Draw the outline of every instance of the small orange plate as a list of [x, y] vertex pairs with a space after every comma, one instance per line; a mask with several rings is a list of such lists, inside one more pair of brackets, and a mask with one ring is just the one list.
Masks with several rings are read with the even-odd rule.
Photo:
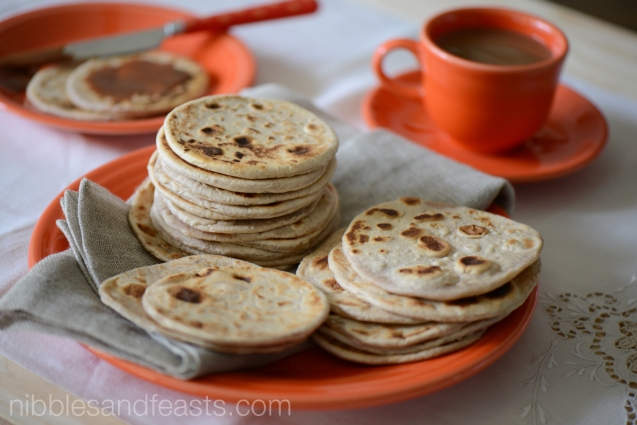
[[[158, 27], [169, 21], [193, 17], [184, 12], [153, 5], [109, 3], [86, 3], [65, 5], [41, 9], [18, 15], [0, 22], [0, 55], [31, 49], [40, 48], [111, 34]], [[163, 43], [161, 49], [191, 58], [201, 64], [209, 73], [211, 82], [209, 94], [235, 93], [251, 84], [256, 72], [255, 61], [249, 49], [237, 39], [228, 34], [211, 34], [203, 32], [172, 37]], [[46, 125], [76, 132], [112, 135], [150, 133], [157, 131], [163, 123], [164, 116], [141, 119], [106, 122], [88, 122], [62, 118], [40, 112], [26, 105], [24, 93], [13, 94], [0, 89], [0, 108]]]
[[[539, 132], [520, 147], [504, 154], [496, 155], [478, 153], [467, 150], [440, 130], [431, 121], [420, 98], [407, 98], [378, 87], [368, 93], [362, 104], [362, 115], [369, 128], [383, 127], [391, 130], [408, 139], [439, 153], [487, 173], [506, 178], [513, 182], [528, 182], [546, 180], [559, 177], [576, 171], [588, 164], [598, 155], [606, 144], [608, 133], [606, 120], [597, 108], [582, 96], [566, 86], [560, 85], [556, 93], [552, 111], [546, 124]], [[420, 71], [411, 71], [395, 78], [405, 83], [418, 83], [420, 76]]]
[[[218, 374], [187, 381], [180, 380], [86, 347], [99, 357], [119, 368], [138, 377], [168, 388], [190, 394], [224, 400], [229, 402], [267, 400], [289, 401], [292, 409], [351, 409], [383, 405], [422, 396], [459, 383], [489, 366], [511, 348], [528, 326], [537, 302], [537, 288], [525, 303], [506, 318], [492, 327], [475, 343], [461, 350], [436, 358], [413, 363], [383, 366], [367, 366], [342, 360], [316, 347], [266, 366], [229, 373]], [[115, 195], [127, 199], [147, 175], [146, 165], [155, 146], [140, 149], [102, 166], [83, 176], [109, 189]], [[29, 246], [29, 266], [31, 267], [45, 257], [68, 248], [68, 243], [56, 224], [57, 219], [63, 218], [59, 200], [63, 195], [63, 191], [48, 206], [36, 224]], [[80, 178], [66, 189], [78, 190]], [[503, 210], [495, 206], [489, 211], [505, 215]]]

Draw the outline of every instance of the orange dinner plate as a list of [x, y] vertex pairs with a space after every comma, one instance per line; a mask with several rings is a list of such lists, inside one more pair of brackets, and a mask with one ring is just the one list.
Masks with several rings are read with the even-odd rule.
[[[607, 123], [603, 115], [592, 103], [570, 88], [559, 85], [548, 121], [540, 131], [521, 146], [503, 154], [486, 154], [469, 151], [435, 126], [428, 115], [420, 98], [408, 98], [379, 87], [370, 91], [364, 99], [362, 106], [362, 115], [369, 128], [384, 127], [410, 140], [448, 157], [471, 166], [486, 173], [506, 178], [513, 182], [528, 182], [545, 180], [555, 178], [577, 171], [588, 164], [599, 155], [606, 143], [608, 135]], [[411, 71], [396, 77], [400, 82], [414, 84], [419, 81], [421, 71]]]
[[[31, 49], [57, 45], [69, 42], [112, 34], [157, 27], [171, 20], [193, 18], [189, 13], [154, 5], [114, 3], [86, 3], [64, 5], [35, 10], [12, 17], [0, 22], [0, 55]], [[254, 58], [248, 48], [236, 38], [226, 33], [216, 34], [202, 32], [172, 37], [162, 44], [161, 49], [191, 58], [201, 64], [208, 71], [211, 81], [208, 94], [235, 93], [252, 83], [256, 70]], [[6, 90], [0, 90], [0, 108], [40, 123], [57, 128], [78, 132], [98, 134], [135, 134], [156, 132], [163, 123], [163, 116], [141, 119], [104, 122], [89, 122], [62, 118], [40, 112], [26, 105], [24, 92], [12, 93]]]
[[[199, 396], [224, 400], [228, 402], [267, 400], [288, 401], [292, 409], [346, 409], [369, 407], [402, 401], [431, 393], [456, 384], [486, 368], [513, 346], [528, 325], [537, 302], [537, 288], [522, 306], [491, 328], [475, 343], [463, 349], [437, 358], [406, 364], [379, 366], [368, 366], [342, 360], [316, 347], [266, 366], [228, 373], [217, 374], [186, 381], [174, 378], [88, 347], [94, 354], [130, 374], [171, 389]], [[123, 199], [128, 198], [147, 175], [146, 164], [155, 147], [151, 146], [132, 152], [88, 173], [85, 177], [105, 187]], [[63, 234], [56, 226], [56, 220], [63, 217], [59, 201], [64, 193], [60, 193], [48, 206], [36, 224], [29, 246], [29, 265], [32, 266], [45, 257], [69, 247]], [[68, 189], [77, 190], [81, 179], [77, 179]], [[501, 209], [494, 207], [490, 211], [505, 214]]]

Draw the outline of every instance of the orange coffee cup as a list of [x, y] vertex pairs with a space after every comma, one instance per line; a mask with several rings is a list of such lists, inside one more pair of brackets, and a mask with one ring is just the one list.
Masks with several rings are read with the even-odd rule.
[[[539, 130], [548, 118], [562, 65], [568, 50], [568, 39], [556, 26], [540, 18], [521, 12], [498, 8], [461, 8], [442, 13], [428, 20], [421, 29], [419, 41], [408, 39], [395, 39], [387, 41], [377, 48], [373, 57], [373, 68], [384, 89], [406, 96], [421, 98], [432, 121], [455, 141], [470, 150], [486, 153], [500, 153], [521, 144]], [[421, 84], [412, 85], [396, 82], [385, 74], [382, 68], [383, 59], [392, 49], [406, 49], [415, 55], [421, 67]]]

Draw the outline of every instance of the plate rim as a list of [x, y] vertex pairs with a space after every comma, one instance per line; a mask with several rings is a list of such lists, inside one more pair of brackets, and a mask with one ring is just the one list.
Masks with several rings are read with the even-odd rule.
[[[485, 353], [450, 372], [439, 374], [435, 380], [405, 380], [407, 371], [418, 367], [418, 362], [399, 365], [376, 366], [354, 365], [353, 367], [369, 368], [370, 373], [374, 374], [374, 369], [386, 371], [383, 383], [392, 383], [389, 387], [368, 386], [362, 393], [351, 392], [331, 394], [300, 391], [297, 395], [286, 378], [269, 385], [269, 391], [264, 390], [266, 379], [257, 382], [249, 388], [244, 386], [232, 387], [233, 376], [246, 378], [255, 368], [204, 377], [188, 381], [184, 381], [126, 361], [100, 351], [92, 347], [83, 346], [98, 357], [123, 371], [139, 378], [176, 391], [198, 396], [207, 396], [231, 402], [242, 400], [270, 400], [288, 397], [293, 410], [334, 410], [373, 407], [403, 401], [435, 392], [459, 383], [483, 370], [500, 358], [519, 340], [531, 321], [538, 299], [537, 285], [525, 302], [508, 317], [490, 328], [480, 340], [466, 348], [439, 358], [443, 362], [471, 354], [477, 347]], [[41, 248], [46, 232], [55, 227], [55, 220], [61, 216], [60, 200], [67, 189], [77, 190], [83, 178], [89, 178], [99, 184], [101, 180], [144, 165], [156, 147], [152, 145], [131, 152], [113, 160], [83, 175], [70, 184], [50, 202], [38, 220], [29, 243], [28, 258], [30, 268], [46, 256]], [[502, 327], [509, 329], [504, 338], [498, 336], [498, 344], [491, 344], [491, 340]], [[396, 375], [402, 379], [400, 386], [395, 384]], [[333, 389], [335, 384], [325, 386], [326, 390]], [[317, 355], [332, 356], [322, 351]], [[205, 380], [217, 381], [215, 386]], [[133, 189], [139, 182], [132, 182]], [[321, 350], [317, 346], [309, 350]], [[395, 370], [404, 371], [397, 375]], [[358, 384], [349, 382], [349, 386]]]
[[[0, 91], [0, 109], [33, 122], [57, 129], [86, 134], [113, 135], [124, 135], [151, 134], [162, 125], [165, 115], [132, 120], [112, 121], [91, 121], [75, 120], [44, 113], [28, 107], [15, 101]], [[127, 9], [125, 8], [135, 8], [165, 12], [172, 14], [175, 19], [187, 19], [196, 17], [188, 11], [159, 4], [115, 1], [117, 2], [71, 3], [54, 5], [26, 10], [0, 20], [0, 32], [13, 25], [57, 11], [90, 10], [102, 7]], [[227, 92], [236, 92], [251, 85], [256, 77], [256, 60], [253, 54], [246, 44], [228, 32], [217, 34], [221, 43], [231, 43], [233, 49], [239, 53], [242, 61], [241, 72], [237, 74], [236, 81]]]

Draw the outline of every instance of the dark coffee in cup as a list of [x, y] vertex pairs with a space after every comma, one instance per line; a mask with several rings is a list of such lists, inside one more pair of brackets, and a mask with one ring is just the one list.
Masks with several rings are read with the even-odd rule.
[[501, 65], [525, 65], [548, 59], [552, 56], [549, 48], [542, 43], [528, 36], [513, 31], [491, 28], [468, 28], [450, 32], [435, 39], [434, 43], [442, 49], [456, 56], [469, 60], [486, 64]]

